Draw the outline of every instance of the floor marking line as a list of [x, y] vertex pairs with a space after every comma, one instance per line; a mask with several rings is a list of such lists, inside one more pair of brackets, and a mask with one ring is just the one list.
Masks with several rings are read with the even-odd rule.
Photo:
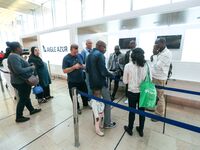
[[70, 116], [61, 122], [51, 128], [50, 129], [43, 133], [39, 136], [34, 139], [19, 149], [20, 150], [21, 150], [32, 143], [40, 138], [46, 134], [60, 125], [66, 121], [73, 117], [73, 115]]

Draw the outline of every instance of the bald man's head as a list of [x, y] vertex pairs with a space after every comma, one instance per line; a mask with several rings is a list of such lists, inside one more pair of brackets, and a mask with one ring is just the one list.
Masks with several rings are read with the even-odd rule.
[[96, 47], [96, 48], [102, 52], [103, 53], [107, 52], [106, 51], [106, 43], [103, 41], [99, 40], [98, 42], [97, 40]]
[[87, 41], [86, 39], [86, 48], [88, 49], [92, 49], [92, 42], [89, 38]]
[[129, 45], [130, 49], [134, 49], [136, 46], [136, 41], [135, 40], [131, 40], [129, 43]]
[[117, 44], [114, 48], [116, 54], [119, 54], [120, 52], [120, 46], [118, 45]]
[[155, 42], [155, 43], [158, 47], [160, 53], [161, 52], [165, 49], [166, 45], [166, 40], [163, 38], [157, 38]]

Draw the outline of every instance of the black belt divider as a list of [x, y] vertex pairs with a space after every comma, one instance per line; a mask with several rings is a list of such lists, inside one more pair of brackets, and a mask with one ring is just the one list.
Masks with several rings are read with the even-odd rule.
[[200, 96], [200, 92], [193, 91], [181, 89], [173, 88], [169, 87], [161, 86], [156, 85], [156, 88], [161, 89], [172, 91], [177, 92], [188, 94], [190, 94]]
[[[156, 88], [161, 89], [172, 91], [177, 92], [188, 94], [190, 94], [200, 96], [200, 92], [193, 91], [181, 89], [174, 88], [170, 87], [160, 86], [156, 85]], [[111, 78], [109, 79], [115, 80], [122, 81], [122, 79]]]
[[[88, 98], [98, 100], [96, 101], [102, 102], [109, 105], [122, 109], [126, 111], [136, 113], [136, 114], [144, 116], [150, 118], [172, 125], [185, 129], [195, 132], [200, 133], [200, 127], [195, 126], [193, 125], [178, 121], [167, 118], [162, 117], [151, 113], [146, 112], [132, 108], [116, 103], [114, 103], [114, 102], [99, 98], [92, 95], [88, 95], [87, 93], [84, 93], [80, 91], [78, 91], [79, 94], [83, 96], [88, 97]], [[162, 89], [165, 89], [165, 87], [162, 87]], [[196, 93], [198, 93], [197, 91]]]

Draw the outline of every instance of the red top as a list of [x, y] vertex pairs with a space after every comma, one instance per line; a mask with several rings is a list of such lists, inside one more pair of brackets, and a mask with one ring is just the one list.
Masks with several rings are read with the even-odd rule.
[[0, 53], [0, 58], [4, 58], [4, 53]]

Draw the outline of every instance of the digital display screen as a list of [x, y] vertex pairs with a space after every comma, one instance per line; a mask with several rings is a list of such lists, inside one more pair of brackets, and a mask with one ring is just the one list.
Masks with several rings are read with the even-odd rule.
[[121, 49], [129, 49], [129, 45], [130, 41], [134, 40], [135, 42], [136, 40], [136, 38], [134, 37], [132, 38], [120, 38], [119, 41], [119, 45]]
[[162, 38], [166, 40], [166, 45], [168, 49], [179, 49], [180, 47], [182, 36], [183, 35], [168, 35], [166, 36], [157, 36], [157, 38]]

